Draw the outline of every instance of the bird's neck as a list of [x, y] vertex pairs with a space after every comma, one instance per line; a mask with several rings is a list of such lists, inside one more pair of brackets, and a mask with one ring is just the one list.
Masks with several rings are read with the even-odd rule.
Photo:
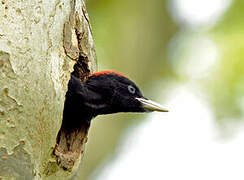
[[97, 115], [93, 113], [94, 112], [88, 110], [86, 106], [81, 102], [79, 98], [66, 96], [65, 105], [64, 103], [63, 120], [62, 127], [63, 127], [67, 129], [78, 129], [82, 126], [84, 125], [88, 125], [89, 127], [91, 119], [95, 117]]

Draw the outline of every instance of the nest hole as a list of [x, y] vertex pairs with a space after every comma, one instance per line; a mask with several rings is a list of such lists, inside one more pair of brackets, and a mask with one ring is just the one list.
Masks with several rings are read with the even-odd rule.
[[[82, 121], [82, 119], [81, 119], [78, 124], [76, 120], [75, 122], [75, 118], [77, 119], [76, 115], [79, 111], [78, 107], [72, 106], [69, 103], [67, 106], [68, 101], [67, 103], [65, 99], [66, 106], [65, 104], [64, 108], [70, 108], [69, 110], [69, 114], [64, 116], [63, 115], [62, 123], [61, 127], [58, 133], [56, 140], [56, 145], [54, 149], [53, 154], [56, 156], [57, 164], [65, 170], [71, 171], [75, 164], [79, 163], [80, 160], [84, 152], [87, 139], [88, 132], [90, 125], [91, 124], [86, 121]], [[90, 71], [88, 67], [88, 59], [87, 57], [79, 56], [79, 58], [77, 62], [74, 66], [74, 70], [71, 74], [80, 79], [84, 82], [86, 81], [90, 73]]]

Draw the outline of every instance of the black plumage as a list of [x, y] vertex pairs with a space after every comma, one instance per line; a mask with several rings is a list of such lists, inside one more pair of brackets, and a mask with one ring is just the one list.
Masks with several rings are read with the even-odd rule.
[[79, 126], [85, 123], [89, 124], [92, 118], [102, 114], [108, 114], [120, 112], [148, 112], [156, 110], [157, 111], [167, 111], [157, 104], [151, 101], [144, 98], [140, 90], [135, 83], [119, 73], [114, 72], [110, 71], [104, 71], [90, 76], [86, 82], [81, 82], [81, 80], [72, 75], [68, 85], [68, 90], [66, 94], [66, 98], [64, 106], [63, 118], [63, 122], [62, 126], [67, 129], [72, 128], [72, 129], [81, 127]]

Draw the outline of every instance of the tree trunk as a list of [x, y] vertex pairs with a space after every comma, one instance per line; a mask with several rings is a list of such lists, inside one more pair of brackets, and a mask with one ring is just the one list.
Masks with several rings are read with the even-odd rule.
[[[39, 1], [1, 0], [0, 3], [0, 179], [70, 179], [76, 172], [82, 154], [86, 140], [87, 132], [89, 127], [82, 127], [79, 132], [66, 132], [61, 128], [63, 108], [68, 81], [71, 73], [74, 70], [73, 74], [83, 80], [91, 73], [96, 70], [96, 58], [89, 20], [83, 0], [73, 0]], [[73, 145], [66, 145], [71, 142], [76, 141]]]

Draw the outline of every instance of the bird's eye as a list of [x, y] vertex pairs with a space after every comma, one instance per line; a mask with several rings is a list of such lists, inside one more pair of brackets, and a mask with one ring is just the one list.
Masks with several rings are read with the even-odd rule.
[[135, 89], [133, 86], [129, 85], [128, 87], [128, 91], [132, 94], [134, 94], [136, 90]]

